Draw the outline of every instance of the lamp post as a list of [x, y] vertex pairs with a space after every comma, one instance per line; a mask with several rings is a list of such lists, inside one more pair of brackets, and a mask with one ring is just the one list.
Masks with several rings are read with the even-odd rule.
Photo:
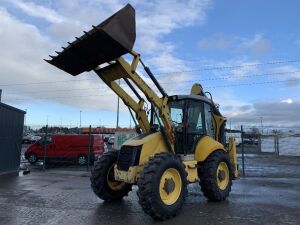
[[261, 127], [261, 132], [263, 135], [263, 117], [260, 117]]
[[[118, 96], [117, 103], [117, 120], [116, 129], [120, 128], [119, 127], [119, 98]], [[120, 80], [121, 82], [120, 78], [118, 82], [118, 83], [120, 87]]]
[[81, 133], [81, 116], [82, 110], [80, 110], [80, 118], [79, 129], [79, 133]]
[[80, 124], [79, 125], [81, 129], [81, 115], [82, 111], [80, 109]]

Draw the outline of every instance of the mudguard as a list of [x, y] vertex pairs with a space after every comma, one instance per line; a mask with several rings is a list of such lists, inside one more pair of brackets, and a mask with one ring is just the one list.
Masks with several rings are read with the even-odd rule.
[[217, 150], [221, 150], [225, 151], [225, 149], [223, 145], [209, 136], [203, 136], [197, 144], [195, 150], [195, 160], [201, 162], [205, 161], [208, 156], [213, 152]]

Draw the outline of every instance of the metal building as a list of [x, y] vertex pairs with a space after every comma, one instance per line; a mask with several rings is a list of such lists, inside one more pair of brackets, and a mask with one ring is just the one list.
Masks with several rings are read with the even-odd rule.
[[14, 174], [18, 173], [20, 165], [20, 160], [21, 148], [23, 132], [24, 120], [24, 116], [25, 112], [13, 107], [0, 102], [0, 175], [9, 174]]

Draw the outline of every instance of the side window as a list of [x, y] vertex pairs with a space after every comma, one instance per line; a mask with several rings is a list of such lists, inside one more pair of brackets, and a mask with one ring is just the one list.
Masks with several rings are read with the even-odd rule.
[[181, 123], [182, 123], [183, 113], [183, 109], [179, 108], [172, 108], [170, 109], [171, 113], [171, 117], [174, 122], [178, 124]]
[[170, 102], [169, 105], [171, 117], [173, 124], [172, 126], [174, 127], [175, 131], [180, 132], [182, 132], [182, 128], [183, 118], [185, 103], [184, 101], [173, 101], [175, 102]]
[[188, 133], [203, 134], [204, 129], [203, 128], [203, 119], [202, 121], [203, 115], [203, 102], [191, 101], [189, 102], [188, 113]]
[[37, 142], [42, 145], [45, 143], [45, 138], [46, 140], [46, 144], [53, 142], [52, 141], [52, 137], [51, 136], [47, 136], [47, 138], [44, 137]]
[[208, 135], [212, 137], [214, 137], [213, 121], [212, 120], [211, 106], [209, 104], [205, 103], [204, 102], [204, 107], [205, 119], [205, 123], [207, 134]]

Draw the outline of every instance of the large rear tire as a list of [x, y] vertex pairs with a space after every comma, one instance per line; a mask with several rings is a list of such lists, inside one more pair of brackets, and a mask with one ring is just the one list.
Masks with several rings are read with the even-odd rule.
[[90, 179], [91, 181], [91, 186], [95, 194], [101, 199], [108, 202], [117, 201], [122, 199], [123, 197], [128, 195], [128, 192], [132, 190], [132, 185], [124, 182], [114, 180], [114, 166], [117, 161], [118, 152], [114, 151], [106, 153], [102, 155], [98, 161], [97, 161], [93, 171]]
[[223, 150], [218, 150], [211, 154], [204, 162], [201, 166], [199, 170], [200, 183], [201, 189], [205, 197], [212, 201], [220, 201], [224, 200], [228, 197], [231, 190], [233, 176], [232, 171], [232, 167], [229, 159], [227, 154]]
[[151, 158], [144, 168], [141, 172], [138, 182], [138, 192], [139, 202], [145, 212], [151, 216], [155, 219], [162, 220], [168, 219], [177, 215], [184, 204], [187, 193], [187, 175], [183, 165], [180, 159], [176, 155], [168, 153], [160, 153]]

